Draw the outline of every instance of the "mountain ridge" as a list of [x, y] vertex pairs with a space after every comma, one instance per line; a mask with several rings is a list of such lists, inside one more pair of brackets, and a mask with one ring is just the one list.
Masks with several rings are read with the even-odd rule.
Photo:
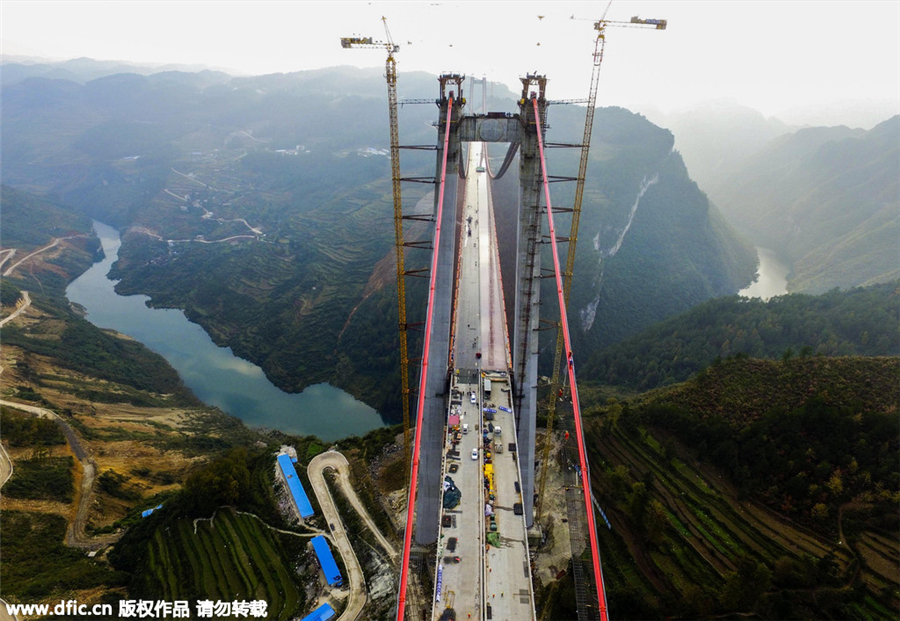
[[718, 203], [725, 215], [759, 245], [771, 248], [789, 259], [793, 269], [788, 282], [788, 290], [813, 293], [826, 291], [836, 286], [844, 288], [890, 280], [898, 274], [898, 258], [894, 246], [900, 232], [900, 114], [864, 132], [844, 127], [803, 129], [772, 141], [748, 162], [744, 169], [732, 175], [718, 195]]

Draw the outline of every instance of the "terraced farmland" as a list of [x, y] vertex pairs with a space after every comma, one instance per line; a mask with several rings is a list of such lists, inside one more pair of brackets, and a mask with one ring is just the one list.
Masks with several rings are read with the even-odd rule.
[[297, 582], [297, 578], [281, 552], [284, 546], [275, 540], [270, 530], [254, 517], [223, 509], [211, 520], [197, 520], [196, 524], [188, 519], [177, 520], [169, 529], [156, 531], [148, 544], [149, 581], [160, 598], [169, 601], [199, 598], [227, 601], [242, 600], [263, 600], [268, 602], [268, 619], [286, 619], [298, 615], [306, 599]]
[[[592, 475], [598, 499], [610, 519], [612, 529], [600, 528], [600, 544], [612, 613], [621, 618], [642, 617], [662, 610], [688, 617], [754, 610], [759, 614], [781, 614], [787, 605], [803, 619], [839, 612], [849, 618], [883, 618], [883, 613], [893, 607], [889, 589], [896, 588], [895, 575], [896, 545], [871, 532], [862, 537], [863, 564], [859, 562], [851, 548], [790, 521], [759, 504], [740, 498], [727, 479], [703, 464], [682, 447], [667, 440], [667, 451], [648, 430], [616, 430], [609, 434], [589, 433], [587, 441], [594, 467]], [[647, 492], [643, 507], [639, 496]]]

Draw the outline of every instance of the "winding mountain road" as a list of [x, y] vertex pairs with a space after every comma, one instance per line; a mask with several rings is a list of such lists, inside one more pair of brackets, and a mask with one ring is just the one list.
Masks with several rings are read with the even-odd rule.
[[17, 251], [15, 248], [6, 249], [0, 250], [0, 255], [3, 255], [0, 258], [0, 269], [2, 269], [2, 266], [10, 259], [14, 256]]
[[339, 485], [353, 507], [380, 544], [392, 559], [397, 559], [397, 552], [380, 531], [360, 501], [350, 481], [350, 469], [348, 461], [342, 453], [335, 451], [328, 451], [313, 458], [308, 465], [308, 476], [324, 516], [332, 531], [330, 537], [340, 553], [349, 574], [350, 596], [347, 606], [339, 621], [356, 621], [368, 599], [365, 580], [357, 555], [351, 545], [339, 513], [325, 481], [324, 472], [329, 469], [336, 472]]
[[[60, 242], [65, 240], [87, 236], [83, 234], [69, 236], [58, 238], [54, 238], [51, 243], [46, 246], [32, 252], [13, 264], [4, 271], [2, 275], [7, 276], [11, 275], [14, 270], [20, 265], [32, 257], [58, 246]], [[11, 258], [15, 251], [16, 250], [10, 249], [14, 251], [9, 256]]]
[[[363, 572], [357, 556], [351, 545], [342, 521], [324, 477], [324, 469], [332, 467], [332, 461], [327, 457], [328, 453], [323, 453], [310, 461], [308, 468], [308, 476], [325, 518], [331, 528], [331, 534], [326, 536], [332, 541], [342, 558], [348, 575], [347, 580], [350, 591], [348, 602], [343, 614], [339, 617], [339, 621], [356, 621], [367, 601], [367, 591]], [[334, 453], [342, 457], [341, 453]]]
[[316, 456], [309, 464], [308, 471], [311, 481], [313, 476], [313, 470], [318, 471], [320, 478], [325, 469], [332, 469], [338, 473], [338, 482], [349, 501], [383, 548], [392, 559], [396, 559], [399, 553], [381, 532], [358, 497], [351, 483], [349, 463], [344, 455], [337, 451], [327, 451]]
[[93, 493], [93, 489], [97, 470], [96, 465], [85, 450], [71, 426], [53, 411], [38, 407], [0, 399], [0, 405], [9, 407], [35, 414], [40, 417], [53, 419], [63, 432], [75, 456], [82, 466], [83, 472], [79, 501], [75, 518], [73, 522], [69, 524], [66, 535], [66, 545], [86, 550], [98, 550], [118, 540], [122, 534], [112, 534], [94, 537], [88, 537], [85, 533], [85, 527]]
[[0, 443], [0, 489], [5, 484], [12, 475], [13, 467], [12, 462], [7, 453], [4, 447]]

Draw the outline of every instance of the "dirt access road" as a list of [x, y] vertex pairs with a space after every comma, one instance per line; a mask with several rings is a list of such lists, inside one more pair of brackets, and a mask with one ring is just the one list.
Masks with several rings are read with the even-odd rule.
[[[77, 237], [83, 237], [83, 235], [77, 235], [61, 238], [54, 238], [50, 244], [29, 254], [7, 268], [2, 274], [4, 277], [9, 276], [14, 272], [17, 267], [32, 257], [59, 245], [60, 241]], [[22, 295], [23, 303], [17, 305], [17, 310], [7, 317], [0, 321], [0, 326], [4, 325], [22, 314], [31, 304], [31, 299], [28, 291], [22, 291]], [[0, 267], [15, 255], [16, 248], [1, 250], [0, 253], [5, 255], [0, 262]]]
[[0, 327], [19, 316], [31, 305], [31, 299], [28, 291], [22, 291], [22, 298], [19, 299], [21, 303], [17, 305], [17, 309], [7, 317], [1, 320], [0, 321]]
[[[87, 236], [83, 234], [69, 236], [58, 238], [54, 238], [50, 244], [32, 252], [15, 263], [5, 270], [2, 275], [7, 276], [11, 275], [14, 270], [20, 265], [32, 257], [58, 246], [61, 241], [71, 239]], [[0, 264], [5, 263], [7, 259], [12, 257], [15, 253], [15, 249], [9, 249], [2, 252], [8, 252], [12, 250], [8, 255]]]
[[85, 526], [93, 492], [93, 488], [96, 476], [96, 465], [84, 449], [74, 431], [66, 421], [50, 410], [6, 400], [0, 400], [0, 405], [9, 407], [35, 414], [43, 418], [49, 418], [55, 421], [65, 435], [73, 453], [80, 463], [83, 470], [82, 482], [76, 516], [73, 522], [69, 524], [66, 536], [66, 545], [86, 550], [98, 550], [120, 539], [121, 534], [113, 534], [95, 537], [89, 537], [85, 535]]
[[324, 516], [330, 527], [331, 533], [330, 537], [344, 560], [349, 575], [350, 597], [347, 606], [339, 621], [355, 621], [359, 616], [367, 600], [366, 582], [359, 561], [351, 545], [342, 521], [324, 477], [325, 469], [337, 471], [339, 485], [353, 507], [384, 549], [395, 560], [398, 553], [379, 530], [358, 497], [351, 484], [349, 464], [344, 455], [336, 451], [328, 451], [317, 456], [310, 461], [308, 468], [308, 476]]

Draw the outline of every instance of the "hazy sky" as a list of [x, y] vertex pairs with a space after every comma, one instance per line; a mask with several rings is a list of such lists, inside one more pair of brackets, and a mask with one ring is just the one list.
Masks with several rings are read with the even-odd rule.
[[[55, 58], [86, 57], [144, 62], [202, 64], [244, 74], [287, 72], [337, 65], [382, 66], [385, 54], [379, 50], [343, 50], [338, 38], [354, 34], [385, 38], [380, 16], [386, 16], [395, 41], [401, 44], [399, 71], [455, 71], [502, 81], [518, 89], [518, 76], [536, 70], [550, 77], [550, 98], [584, 98], [589, 85], [594, 36], [592, 21], [601, 16], [607, 2], [313, 2], [177, 1], [60, 2], [1, 0], [0, 25], [4, 54], [32, 53]], [[668, 31], [609, 28], [598, 103], [602, 105], [653, 105], [668, 111], [709, 99], [733, 99], [772, 115], [794, 107], [854, 99], [889, 101], [900, 111], [900, 1], [719, 1], [613, 2], [606, 18], [627, 21], [632, 15], [669, 19]]]

